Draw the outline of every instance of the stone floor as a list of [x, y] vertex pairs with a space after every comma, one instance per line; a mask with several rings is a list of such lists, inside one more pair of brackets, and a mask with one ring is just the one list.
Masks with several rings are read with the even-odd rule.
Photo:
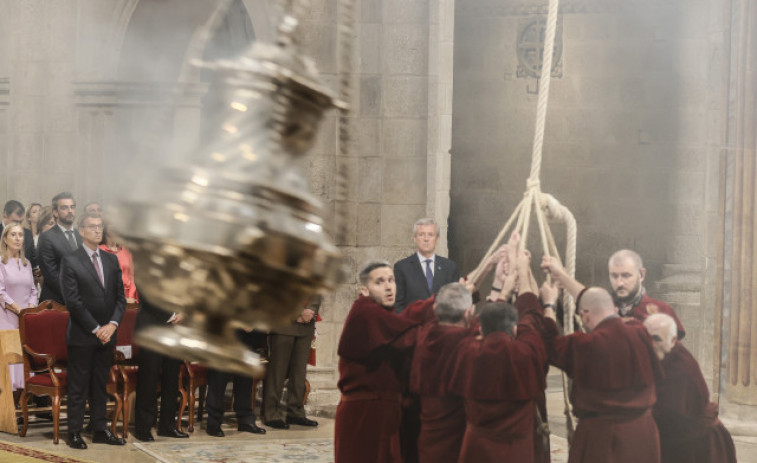
[[[64, 455], [68, 455], [97, 462], [142, 463], [151, 463], [156, 460], [134, 447], [135, 439], [131, 435], [125, 448], [115, 448], [99, 444], [90, 445], [89, 449], [82, 451], [75, 451], [65, 445], [65, 427], [63, 427], [60, 444], [56, 445], [52, 444], [52, 426], [48, 421], [31, 425], [25, 438], [0, 433], [0, 440], [26, 445]], [[224, 424], [225, 438], [220, 439], [207, 436], [201, 426], [197, 426], [191, 436], [191, 440], [232, 442], [236, 440], [261, 439], [277, 439], [327, 438], [333, 437], [334, 427], [333, 419], [319, 416], [320, 427], [313, 429], [295, 426], [288, 431], [269, 429], [265, 436], [261, 436], [237, 432], [234, 423]], [[566, 432], [563, 411], [563, 398], [560, 374], [551, 373], [548, 378], [547, 399], [551, 432], [565, 438]], [[737, 450], [737, 457], [740, 462], [757, 462], [757, 437], [732, 433]], [[159, 441], [168, 440], [158, 437]], [[84, 440], [89, 441], [86, 435]]]
[[[133, 444], [139, 442], [130, 434], [125, 447], [114, 447], [101, 444], [91, 444], [88, 434], [83, 437], [90, 447], [85, 450], [74, 450], [65, 445], [65, 426], [61, 434], [60, 443], [56, 446], [52, 441], [52, 426], [50, 422], [43, 422], [29, 427], [26, 437], [22, 438], [14, 435], [0, 433], [0, 440], [28, 446], [62, 455], [74, 457], [96, 462], [111, 463], [155, 463], [156, 459], [136, 448]], [[227, 435], [223, 438], [216, 438], [209, 436], [196, 423], [195, 430], [190, 437], [190, 441], [222, 442], [227, 444], [236, 440], [264, 439], [279, 440], [283, 439], [328, 438], [333, 436], [334, 428], [333, 419], [318, 417], [320, 425], [316, 428], [307, 428], [299, 426], [293, 426], [288, 430], [278, 430], [267, 428], [267, 433], [263, 436], [237, 432], [235, 423], [224, 425], [222, 429]], [[156, 441], [160, 442], [169, 441], [169, 439], [156, 436]]]

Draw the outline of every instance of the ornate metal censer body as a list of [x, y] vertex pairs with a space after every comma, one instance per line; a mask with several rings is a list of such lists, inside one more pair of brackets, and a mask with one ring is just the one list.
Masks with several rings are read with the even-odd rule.
[[[117, 206], [115, 221], [134, 255], [137, 285], [143, 297], [164, 309], [185, 313], [189, 322], [173, 327], [157, 327], [142, 331], [137, 341], [144, 346], [182, 359], [199, 361], [220, 369], [253, 376], [263, 373], [259, 358], [238, 342], [232, 332], [236, 327], [264, 329], [293, 321], [313, 293], [334, 287], [343, 277], [342, 256], [323, 233], [319, 202], [310, 193], [296, 161], [312, 147], [322, 115], [327, 109], [342, 105], [319, 80], [313, 63], [297, 54], [289, 34], [282, 34], [276, 45], [256, 42], [237, 59], [199, 64], [214, 73], [218, 88], [222, 89], [226, 109], [214, 123], [215, 138], [202, 144], [184, 163], [162, 166], [157, 174], [145, 180], [132, 197]], [[284, 25], [293, 29], [297, 22], [287, 16]]]

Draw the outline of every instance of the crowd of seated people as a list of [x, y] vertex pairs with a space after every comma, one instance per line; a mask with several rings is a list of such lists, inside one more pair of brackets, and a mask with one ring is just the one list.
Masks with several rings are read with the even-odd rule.
[[[108, 373], [113, 365], [116, 336], [127, 304], [137, 307], [136, 330], [156, 324], [177, 324], [183, 321], [182, 314], [166, 312], [141, 298], [135, 283], [133, 257], [114, 229], [108, 226], [107, 213], [98, 201], [89, 202], [77, 217], [76, 201], [70, 192], [62, 192], [53, 197], [49, 207], [35, 202], [26, 209], [19, 201], [11, 200], [4, 205], [0, 235], [0, 329], [19, 329], [19, 315], [24, 309], [36, 307], [45, 300], [64, 305], [69, 315], [66, 331], [68, 427], [67, 444], [75, 449], [85, 449], [89, 446], [81, 434], [90, 430], [92, 443], [124, 445], [126, 441], [106, 426]], [[142, 441], [154, 441], [152, 429], [156, 425], [158, 437], [189, 438], [177, 425], [180, 361], [146, 349], [135, 349], [138, 368], [135, 410], [135, 437]], [[266, 430], [256, 425], [252, 399], [252, 381], [233, 377], [238, 431], [263, 434]], [[224, 437], [221, 427], [227, 376], [211, 370], [208, 375], [210, 385], [207, 398], [209, 418], [206, 432], [211, 436]], [[305, 418], [300, 398], [299, 407], [292, 405], [299, 414], [266, 423], [279, 430], [293, 424], [316, 426], [316, 422]], [[18, 408], [26, 372], [22, 364], [13, 364], [9, 370], [15, 404]], [[241, 334], [255, 340], [253, 348], [265, 349], [266, 333]], [[292, 321], [312, 326], [315, 322], [311, 306], [302, 309], [307, 320]], [[33, 397], [37, 406], [50, 405], [45, 397]], [[89, 406], [89, 426], [84, 426], [87, 402]], [[160, 413], [156, 410], [158, 395], [161, 399]], [[309, 352], [312, 332], [306, 344]]]

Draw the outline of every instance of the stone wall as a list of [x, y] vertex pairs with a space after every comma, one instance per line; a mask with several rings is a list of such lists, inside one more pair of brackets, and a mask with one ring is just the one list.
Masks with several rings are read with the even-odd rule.
[[[710, 373], [712, 323], [711, 308], [700, 305], [703, 274], [716, 241], [718, 164], [722, 102], [721, 46], [723, 39], [718, 2], [658, 1], [568, 1], [561, 2], [562, 57], [552, 79], [541, 180], [542, 191], [552, 194], [572, 211], [578, 222], [577, 279], [587, 284], [607, 286], [607, 258], [619, 248], [633, 248], [643, 256], [648, 273], [646, 285], [652, 296], [671, 301], [689, 332], [685, 341]], [[457, 4], [452, 156], [451, 255], [466, 270], [473, 268], [522, 197], [530, 168], [537, 85], [535, 77], [523, 77], [518, 58], [518, 36], [530, 22], [545, 15], [544, 2], [475, 0]], [[531, 248], [541, 255], [540, 239], [532, 233]], [[558, 248], [563, 249], [564, 231], [557, 227]]]
[[[112, 202], [131, 187], [132, 170], [156, 161], [146, 154], [156, 151], [170, 157], [195, 143], [202, 127], [203, 107], [209, 89], [201, 72], [183, 73], [190, 81], [177, 85], [186, 56], [197, 51], [187, 49], [192, 35], [212, 11], [215, 3], [204, 0], [59, 0], [0, 0], [0, 139], [0, 152], [4, 168], [0, 170], [0, 197], [47, 203], [57, 191], [71, 190], [80, 204], [96, 199]], [[317, 145], [305, 164], [312, 191], [323, 200], [327, 221], [332, 227], [340, 220], [346, 222], [347, 235], [339, 244], [347, 259], [350, 278], [335, 293], [326, 298], [319, 327], [318, 366], [310, 372], [314, 390], [310, 400], [314, 408], [331, 408], [336, 402], [336, 347], [344, 319], [357, 292], [355, 275], [360, 265], [369, 258], [396, 260], [412, 252], [411, 225], [418, 217], [433, 216], [443, 225], [443, 240], [439, 250], [446, 254], [446, 226], [449, 202], [454, 0], [356, 0], [357, 23], [353, 36], [354, 65], [351, 116], [353, 143], [349, 157], [337, 159], [339, 145], [336, 113], [326, 116]], [[338, 22], [342, 7], [338, 0], [313, 0], [301, 18], [299, 33], [304, 53], [312, 57], [326, 82], [337, 91], [339, 66]], [[255, 40], [270, 40], [274, 38], [279, 13], [276, 2], [268, 0], [243, 0], [234, 7], [247, 11]], [[346, 217], [335, 217], [338, 188], [337, 164], [345, 163], [350, 173], [346, 196]]]
[[[345, 242], [339, 243], [349, 265], [348, 280], [333, 294], [324, 300], [323, 321], [318, 326], [318, 366], [310, 372], [318, 389], [310, 400], [316, 408], [328, 409], [338, 402], [338, 394], [334, 387], [337, 378], [336, 363], [336, 348], [345, 318], [358, 290], [356, 275], [361, 265], [369, 259], [384, 259], [393, 262], [412, 252], [412, 225], [419, 217], [434, 216], [446, 231], [449, 191], [449, 155], [451, 124], [453, 16], [454, 0], [359, 0], [355, 33], [355, 61], [350, 122], [354, 130], [350, 156], [346, 159], [335, 159], [338, 130], [336, 116], [329, 117], [310, 161], [311, 188], [327, 203], [332, 214], [334, 209], [337, 162], [345, 162], [351, 175], [347, 194], [346, 215], [331, 221], [346, 220], [348, 233]], [[339, 11], [338, 1], [314, 1], [304, 27], [308, 53], [315, 58], [321, 72], [334, 83], [337, 77], [337, 35], [335, 25]], [[439, 250], [446, 251], [446, 232]]]

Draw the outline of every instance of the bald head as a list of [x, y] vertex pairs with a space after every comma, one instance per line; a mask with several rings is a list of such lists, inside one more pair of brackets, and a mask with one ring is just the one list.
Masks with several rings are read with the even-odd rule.
[[649, 316], [644, 320], [644, 324], [653, 341], [653, 346], [658, 358], [663, 359], [671, 350], [677, 340], [677, 326], [675, 320], [667, 314], [657, 313]]
[[582, 295], [578, 312], [581, 317], [584, 327], [589, 331], [593, 330], [600, 322], [609, 316], [616, 314], [617, 310], [615, 306], [611, 295], [605, 289], [598, 287], [590, 287]]

